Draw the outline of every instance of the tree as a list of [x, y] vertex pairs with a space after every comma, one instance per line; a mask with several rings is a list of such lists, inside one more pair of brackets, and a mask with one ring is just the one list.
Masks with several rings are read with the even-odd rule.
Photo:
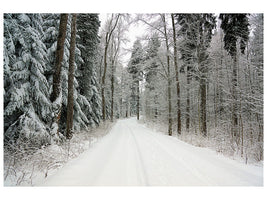
[[174, 51], [174, 57], [175, 73], [176, 83], [177, 101], [177, 132], [180, 136], [181, 134], [181, 117], [180, 100], [180, 91], [179, 78], [179, 74], [177, 58], [177, 47], [176, 32], [174, 16], [174, 14], [171, 14], [172, 23], [173, 33]]
[[48, 124], [51, 119], [51, 104], [49, 98], [49, 89], [47, 80], [44, 73], [46, 70], [46, 52], [47, 50], [45, 45], [41, 39], [44, 33], [42, 28], [43, 22], [42, 18], [40, 14], [4, 14], [4, 21], [4, 79], [5, 83], [4, 90], [4, 119], [5, 141], [13, 142], [20, 146], [25, 144], [25, 141], [31, 141], [28, 147], [37, 145], [39, 147], [51, 143], [55, 138], [49, 131]]
[[53, 87], [52, 92], [50, 96], [50, 100], [56, 104], [53, 106], [54, 112], [53, 116], [54, 118], [52, 126], [52, 129], [58, 133], [58, 126], [60, 118], [61, 110], [61, 103], [60, 99], [58, 103], [57, 99], [62, 97], [61, 88], [61, 71], [63, 58], [64, 52], [64, 44], [66, 35], [68, 16], [68, 14], [61, 14], [60, 17], [60, 22], [58, 35], [57, 44], [56, 56], [55, 65], [55, 69], [53, 75]]
[[[185, 40], [185, 46], [189, 49], [185, 50], [183, 48], [183, 58], [187, 64], [193, 64], [195, 69], [188, 68], [188, 71], [195, 71], [195, 77], [199, 80], [200, 94], [200, 109], [199, 113], [200, 131], [203, 136], [207, 136], [206, 104], [207, 82], [207, 78], [209, 53], [207, 51], [208, 47], [209, 48], [212, 36], [212, 31], [215, 27], [215, 22], [216, 24], [215, 17], [211, 14], [181, 14], [183, 15], [178, 15], [178, 19], [182, 27], [181, 30]], [[188, 26], [186, 22], [190, 22], [190, 29]], [[191, 62], [186, 62], [189, 60]]]
[[[77, 27], [77, 44], [75, 47], [75, 60], [74, 64], [75, 66], [73, 106], [74, 110], [73, 117], [73, 126], [76, 131], [86, 128], [89, 126], [94, 126], [98, 124], [100, 119], [101, 105], [97, 82], [93, 83], [96, 78], [95, 74], [93, 54], [93, 49], [97, 49], [97, 45], [92, 38], [98, 38], [97, 34], [92, 27], [94, 23], [94, 18], [88, 18], [82, 26]], [[60, 118], [57, 123], [51, 122], [54, 127], [52, 125], [52, 132], [57, 133], [61, 136], [59, 133], [64, 133], [66, 128], [67, 115], [68, 83], [69, 60], [70, 54], [69, 55], [71, 32], [71, 19], [67, 21], [66, 34], [66, 38], [64, 44], [64, 51], [61, 69], [61, 90], [62, 92], [59, 99], [53, 104], [54, 108], [58, 108], [61, 107]], [[49, 82], [50, 91], [52, 91], [53, 76], [53, 67], [56, 61], [56, 56], [57, 38], [59, 30], [58, 29], [60, 21], [60, 14], [42, 14], [44, 20], [44, 24], [43, 28], [45, 33], [43, 39], [44, 42], [47, 48], [47, 68], [45, 72], [45, 75]], [[94, 85], [85, 89], [84, 84], [89, 85], [93, 84]], [[83, 42], [80, 40], [85, 38], [90, 38]], [[90, 35], [85, 33], [90, 29]], [[79, 23], [79, 18], [77, 15], [77, 23]], [[88, 40], [91, 41], [91, 38], [92, 42], [88, 44]], [[88, 64], [87, 59], [91, 61]], [[84, 54], [85, 50], [88, 54]], [[84, 96], [88, 94], [90, 96]]]
[[190, 14], [177, 14], [176, 17], [179, 24], [181, 26], [179, 30], [178, 35], [182, 36], [183, 37], [183, 41], [179, 47], [179, 50], [181, 54], [181, 58], [183, 61], [183, 63], [180, 70], [181, 72], [185, 72], [186, 70], [186, 91], [187, 89], [186, 96], [186, 117], [185, 115], [186, 121], [186, 129], [189, 133], [190, 121], [190, 84], [193, 77], [194, 71], [194, 58], [193, 54], [195, 46], [194, 41], [197, 36], [196, 36], [194, 31], [193, 30], [193, 23], [194, 23], [193, 19]]
[[99, 124], [101, 119], [101, 97], [99, 84], [97, 80], [97, 72], [96, 74], [97, 67], [97, 63], [98, 49], [100, 41], [99, 38], [98, 33], [100, 25], [98, 14], [77, 14], [77, 46], [81, 52], [81, 57], [84, 62], [77, 66], [76, 74], [76, 78], [79, 84], [79, 93], [84, 96], [83, 101], [84, 102], [81, 108], [89, 121], [89, 126], [94, 126]]
[[61, 14], [60, 17], [59, 33], [58, 34], [57, 47], [56, 56], [55, 71], [53, 77], [53, 90], [50, 98], [53, 103], [58, 97], [61, 92], [60, 91], [60, 86], [61, 76], [60, 78], [61, 70], [61, 64], [63, 59], [64, 51], [64, 45], [66, 34], [67, 24], [68, 18], [68, 14]]
[[132, 76], [132, 93], [131, 98], [132, 96], [131, 107], [131, 113], [133, 113], [137, 115], [137, 120], [139, 120], [140, 114], [140, 87], [139, 83], [142, 79], [142, 66], [144, 53], [143, 52], [142, 45], [140, 41], [141, 40], [136, 40], [133, 45], [133, 48], [129, 64], [128, 65], [128, 71]]
[[164, 35], [166, 47], [167, 52], [166, 50], [167, 67], [168, 85], [168, 133], [170, 137], [172, 134], [172, 118], [171, 114], [172, 112], [171, 97], [171, 82], [170, 65], [170, 55], [169, 46], [167, 30], [167, 26], [165, 16], [165, 14], [161, 14], [161, 18], [163, 23], [164, 31]]
[[200, 110], [201, 133], [205, 136], [207, 136], [207, 119], [206, 115], [207, 115], [206, 111], [207, 91], [207, 81], [208, 63], [209, 55], [207, 51], [207, 50], [210, 45], [211, 40], [212, 36], [212, 30], [215, 28], [216, 24], [215, 16], [212, 14], [200, 14], [202, 15], [198, 15], [198, 28], [199, 32], [198, 33], [199, 35], [197, 49], [197, 55], [198, 59], [197, 60], [200, 73], [200, 93], [201, 97]]
[[113, 94], [115, 93], [116, 77], [116, 73], [115, 75], [118, 66], [120, 65], [120, 59], [121, 55], [120, 54], [121, 48], [121, 44], [126, 40], [124, 35], [127, 30], [128, 27], [125, 24], [122, 19], [124, 19], [128, 16], [123, 16], [123, 18], [121, 17], [117, 25], [117, 27], [113, 34], [111, 39], [111, 43], [109, 55], [111, 68], [111, 112], [110, 117], [112, 122], [113, 121], [114, 113], [115, 113], [114, 110], [116, 95], [119, 95], [117, 94]]
[[76, 24], [77, 14], [72, 14], [71, 34], [70, 49], [69, 67], [68, 84], [68, 96], [67, 115], [67, 131], [66, 135], [67, 139], [70, 139], [72, 137], [73, 127], [73, 91], [74, 83], [73, 85], [74, 77], [74, 69], [75, 55], [75, 51], [76, 33]]
[[247, 47], [247, 62], [248, 60], [246, 74], [247, 74], [246, 79], [247, 86], [246, 95], [246, 99], [247, 105], [245, 105], [249, 110], [249, 112], [245, 113], [245, 117], [249, 116], [248, 120], [250, 121], [250, 139], [251, 148], [251, 152], [254, 152], [254, 155], [257, 155], [257, 160], [263, 160], [263, 123], [264, 125], [263, 119], [264, 101], [263, 94], [264, 72], [263, 74], [264, 67], [263, 44], [264, 44], [263, 40], [264, 26], [263, 14], [255, 14], [250, 16], [250, 23], [253, 28], [253, 35], [250, 40]]
[[237, 88], [238, 90], [237, 71], [238, 71], [237, 66], [237, 47], [238, 41], [239, 41], [241, 53], [244, 53], [249, 36], [249, 30], [248, 28], [249, 24], [247, 14], [220, 14], [219, 18], [221, 19], [222, 23], [221, 22], [221, 27], [223, 30], [225, 35], [224, 38], [224, 47], [233, 59], [232, 84], [232, 95], [233, 99], [232, 108], [232, 135], [234, 136], [238, 136], [238, 98], [237, 100], [238, 96]]
[[[105, 83], [107, 67], [107, 57], [108, 49], [111, 38], [112, 35], [118, 23], [120, 16], [120, 14], [118, 14], [115, 16], [112, 14], [111, 18], [108, 23], [106, 32], [105, 37], [104, 55], [104, 69], [103, 74], [101, 80], [102, 78], [101, 84], [101, 88], [102, 106], [102, 117], [105, 122], [106, 116], [106, 111], [105, 94]], [[113, 20], [115, 20], [114, 24], [113, 25]]]
[[[168, 25], [166, 18], [166, 14], [153, 14], [149, 16], [137, 15], [137, 20], [141, 21], [145, 24], [149, 26], [153, 32], [156, 32], [160, 34], [160, 38], [162, 38], [165, 44], [165, 47], [163, 55], [165, 55], [164, 62], [160, 57], [162, 56], [158, 56], [158, 60], [164, 72], [163, 75], [164, 78], [167, 82], [167, 106], [168, 134], [172, 136], [172, 109], [171, 88], [172, 82], [171, 73], [170, 52], [169, 30]], [[153, 21], [152, 22], [151, 17], [153, 17]]]
[[144, 63], [145, 69], [144, 69], [146, 85], [145, 91], [146, 103], [145, 108], [146, 106], [146, 117], [149, 118], [155, 119], [157, 118], [159, 113], [158, 112], [159, 106], [158, 99], [159, 93], [158, 95], [159, 85], [159, 71], [158, 54], [159, 48], [161, 44], [159, 40], [159, 38], [157, 34], [155, 34], [151, 36], [151, 37], [146, 48], [145, 65]]

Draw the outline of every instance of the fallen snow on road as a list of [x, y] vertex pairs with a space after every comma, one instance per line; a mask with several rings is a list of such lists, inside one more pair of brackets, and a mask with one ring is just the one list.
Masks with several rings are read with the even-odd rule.
[[104, 137], [100, 142], [90, 149], [68, 163], [62, 168], [51, 175], [40, 185], [47, 186], [144, 186], [263, 186], [263, 169], [261, 166], [247, 165], [230, 159], [217, 154], [215, 152], [205, 148], [195, 147], [181, 141], [174, 137], [170, 137], [153, 131], [144, 125], [138, 123], [133, 117], [129, 119], [119, 120], [107, 136]]

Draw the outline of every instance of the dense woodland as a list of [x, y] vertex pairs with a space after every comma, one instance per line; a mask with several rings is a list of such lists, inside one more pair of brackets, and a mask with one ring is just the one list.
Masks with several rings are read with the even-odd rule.
[[[132, 116], [145, 123], [163, 125], [166, 134], [184, 139], [189, 137], [214, 143], [217, 151], [233, 154], [256, 161], [263, 161], [263, 14], [186, 14], [108, 14], [106, 21], [100, 22], [98, 14], [4, 14], [4, 54], [4, 151], [13, 151], [14, 146], [25, 149], [33, 147], [42, 148], [51, 144], [62, 144], [76, 134], [91, 127], [97, 127], [104, 122]], [[128, 42], [127, 33], [129, 27], [138, 24], [147, 27], [147, 32], [141, 37], [137, 38], [130, 50], [126, 50], [123, 45]], [[125, 54], [130, 51], [131, 56], [126, 66], [123, 61]]]

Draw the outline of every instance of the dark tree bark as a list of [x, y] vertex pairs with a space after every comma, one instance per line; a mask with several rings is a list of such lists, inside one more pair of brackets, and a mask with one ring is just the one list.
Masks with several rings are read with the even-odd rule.
[[232, 84], [232, 95], [233, 99], [232, 114], [232, 132], [233, 136], [237, 136], [238, 134], [238, 116], [237, 111], [238, 113], [238, 108], [237, 95], [238, 97], [237, 90], [237, 55], [234, 55], [233, 58], [233, 67]]
[[[52, 92], [50, 98], [51, 102], [55, 102], [61, 92], [61, 71], [62, 63], [64, 52], [64, 45], [66, 34], [67, 24], [68, 18], [68, 14], [61, 14], [60, 17], [60, 22], [58, 36], [57, 41], [56, 58], [55, 65], [55, 69], [53, 73], [53, 85]], [[52, 121], [51, 128], [56, 122], [57, 126], [57, 134], [59, 134], [59, 131], [58, 126], [60, 121], [61, 113], [61, 103], [58, 108], [53, 108], [54, 117]]]
[[50, 100], [53, 102], [57, 99], [60, 93], [61, 81], [61, 69], [64, 52], [64, 43], [66, 35], [67, 24], [68, 18], [68, 14], [61, 14], [60, 17], [59, 34], [58, 32], [57, 46], [56, 55], [55, 70], [53, 76], [53, 88], [52, 93], [50, 97]]
[[201, 78], [200, 83], [200, 96], [201, 94], [200, 102], [200, 116], [201, 130], [200, 130], [204, 137], [208, 136], [207, 135], [207, 131], [206, 118], [206, 82], [205, 78]]
[[189, 69], [189, 67], [187, 67], [187, 90], [186, 105], [186, 128], [187, 132], [189, 132], [190, 122], [190, 90], [189, 92], [190, 88], [190, 81], [191, 77]]
[[75, 56], [75, 52], [76, 34], [76, 22], [77, 14], [72, 14], [71, 34], [70, 47], [69, 69], [68, 80], [68, 94], [67, 113], [67, 129], [66, 138], [69, 139], [72, 137], [73, 121], [73, 102], [74, 84], [74, 72]]
[[177, 50], [176, 33], [174, 18], [174, 16], [175, 15], [171, 14], [172, 22], [173, 33], [174, 49], [174, 61], [176, 77], [176, 84], [177, 100], [177, 132], [180, 136], [181, 132], [181, 117], [180, 100], [180, 93], [179, 76], [178, 66], [177, 57]]

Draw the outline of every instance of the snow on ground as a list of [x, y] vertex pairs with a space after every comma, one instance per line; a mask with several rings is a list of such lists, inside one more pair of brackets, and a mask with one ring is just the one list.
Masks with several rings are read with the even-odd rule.
[[45, 181], [37, 184], [43, 186], [140, 186], [263, 186], [263, 166], [248, 165], [235, 161], [217, 154], [215, 152], [205, 148], [195, 147], [181, 141], [174, 137], [170, 137], [153, 131], [144, 125], [138, 123], [134, 118], [119, 120], [111, 130], [110, 133], [92, 148], [86, 151], [76, 158], [67, 163], [64, 167], [48, 177]]
[[85, 130], [73, 135], [72, 139], [59, 144], [52, 144], [46, 147], [39, 149], [35, 149], [24, 151], [17, 149], [17, 151], [12, 153], [7, 151], [5, 152], [4, 161], [4, 186], [29, 186], [36, 185], [44, 180], [46, 176], [55, 173], [59, 169], [63, 167], [66, 163], [75, 158], [88, 149], [93, 148], [96, 143], [100, 141], [110, 130], [113, 125], [114, 124], [108, 121], [100, 124], [97, 128], [93, 128], [89, 130]]

